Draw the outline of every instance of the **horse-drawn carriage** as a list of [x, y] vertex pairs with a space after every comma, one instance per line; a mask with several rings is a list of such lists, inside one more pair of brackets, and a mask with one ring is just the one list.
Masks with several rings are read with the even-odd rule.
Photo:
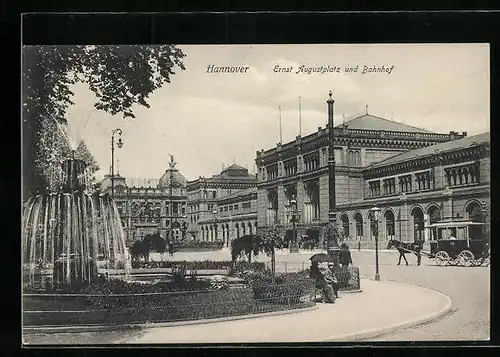
[[483, 223], [468, 221], [454, 221], [447, 222], [443, 221], [432, 224], [428, 227], [431, 234], [429, 258], [434, 258], [437, 264], [442, 266], [449, 265], [472, 266], [479, 266], [485, 264], [489, 264], [490, 250], [489, 240], [485, 231], [485, 224]]

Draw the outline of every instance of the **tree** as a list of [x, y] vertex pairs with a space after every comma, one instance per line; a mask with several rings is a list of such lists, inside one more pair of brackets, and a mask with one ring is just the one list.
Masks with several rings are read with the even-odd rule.
[[231, 243], [231, 255], [233, 263], [240, 255], [244, 253], [248, 258], [249, 263], [251, 263], [252, 252], [254, 255], [258, 255], [260, 251], [261, 245], [259, 242], [260, 238], [257, 236], [252, 234], [250, 235], [245, 235], [235, 239]]
[[327, 243], [327, 250], [328, 254], [332, 256], [335, 260], [334, 259], [334, 263], [337, 267], [339, 260], [340, 244], [343, 242], [344, 238], [342, 231], [338, 225], [333, 223], [334, 222], [329, 222], [326, 226], [324, 232], [324, 236]]
[[161, 254], [161, 259], [163, 262], [163, 255], [165, 252], [167, 248], [167, 240], [163, 239], [160, 235], [159, 233], [155, 233], [151, 235], [148, 235], [143, 239], [149, 243], [149, 246], [157, 252]]
[[273, 279], [275, 278], [275, 249], [281, 249], [285, 247], [286, 243], [275, 223], [274, 225], [264, 231], [264, 232], [258, 241], [259, 245], [260, 245], [259, 250], [264, 252], [266, 255], [271, 256], [271, 267]]
[[[60, 169], [62, 161], [66, 158], [73, 156], [72, 149], [55, 122], [48, 121], [42, 124], [39, 144], [39, 152], [36, 161], [36, 165], [38, 173], [46, 184], [45, 189], [56, 190], [62, 183], [62, 177]], [[74, 153], [74, 157], [84, 161], [87, 165], [87, 173], [89, 188], [95, 184], [95, 178], [94, 174], [99, 170], [99, 166], [97, 162], [84, 141], [80, 141]]]
[[181, 49], [172, 45], [146, 46], [61, 46], [24, 46], [22, 56], [22, 78], [23, 122], [22, 135], [24, 196], [30, 195], [48, 187], [47, 177], [43, 173], [44, 157], [41, 153], [41, 139], [46, 137], [43, 133], [47, 122], [63, 124], [67, 122], [66, 111], [72, 103], [72, 86], [77, 83], [86, 83], [97, 99], [93, 106], [98, 110], [102, 110], [113, 115], [121, 114], [125, 118], [134, 118], [133, 109], [134, 105], [149, 106], [146, 100], [155, 90], [170, 82], [171, 78], [175, 73], [174, 68], [185, 69], [182, 59], [186, 56]]

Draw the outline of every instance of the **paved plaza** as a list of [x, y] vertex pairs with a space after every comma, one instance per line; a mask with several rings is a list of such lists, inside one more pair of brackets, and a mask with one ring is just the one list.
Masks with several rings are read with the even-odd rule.
[[[382, 282], [373, 282], [374, 268], [374, 251], [352, 251], [353, 262], [360, 268], [363, 293], [344, 293], [333, 305], [319, 304], [317, 309], [298, 313], [189, 326], [146, 328], [140, 330], [96, 331], [65, 333], [49, 333], [25, 334], [26, 343], [58, 343], [75, 344], [118, 343], [172, 343], [245, 342], [348, 341], [366, 339], [370, 341], [410, 341], [488, 340], [490, 335], [490, 267], [441, 267], [434, 265], [433, 261], [423, 258], [421, 267], [417, 266], [415, 256], [408, 256], [409, 265], [397, 266], [398, 252], [381, 250], [380, 255], [380, 271]], [[307, 265], [311, 253], [303, 251], [299, 254], [291, 254], [284, 250], [276, 255], [277, 269], [290, 271]], [[228, 260], [229, 250], [215, 252], [175, 253], [173, 260]], [[263, 261], [269, 260], [264, 254], [254, 260]], [[426, 322], [414, 327], [416, 321]], [[286, 331], [275, 326], [287, 326]], [[426, 321], [433, 317], [440, 316], [432, 321]], [[451, 302], [451, 306], [447, 307], [447, 301]]]

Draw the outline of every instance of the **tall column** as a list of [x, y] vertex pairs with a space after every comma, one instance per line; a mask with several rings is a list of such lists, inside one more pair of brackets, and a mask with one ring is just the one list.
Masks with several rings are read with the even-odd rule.
[[334, 101], [332, 97], [332, 93], [330, 90], [329, 95], [329, 99], [327, 100], [328, 110], [328, 118], [329, 140], [328, 162], [329, 190], [329, 220], [335, 223], [336, 221], [335, 204], [336, 206], [335, 183], [335, 164], [334, 141], [334, 116], [333, 107]]
[[284, 205], [286, 200], [284, 186], [280, 185], [279, 187], [278, 185], [278, 213], [277, 211], [278, 218], [278, 222], [282, 224], [285, 223], [286, 219], [285, 214], [285, 209]]
[[301, 222], [305, 222], [305, 208], [304, 204], [305, 200], [305, 196], [306, 194], [303, 181], [298, 181], [296, 185], [296, 189], [297, 195], [296, 199], [297, 201], [297, 207], [299, 211], [301, 211], [302, 216], [301, 220], [303, 221]]

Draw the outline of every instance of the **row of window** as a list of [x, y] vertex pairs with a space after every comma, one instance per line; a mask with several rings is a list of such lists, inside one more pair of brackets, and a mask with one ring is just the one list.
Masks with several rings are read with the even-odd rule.
[[[201, 226], [201, 230], [202, 236], [202, 240], [211, 240], [220, 239], [225, 240], [229, 239], [231, 229], [228, 223], [218, 226], [212, 225]], [[244, 235], [249, 234], [254, 234], [257, 230], [257, 224], [255, 221], [253, 224], [250, 222], [246, 223], [242, 222], [243, 223], [236, 223], [234, 226], [234, 232], [237, 238]]]
[[[146, 204], [137, 202], [133, 202], [131, 206], [130, 212], [132, 215], [161, 216], [161, 203], [150, 204]], [[186, 210], [185, 203], [173, 202], [173, 207], [172, 214], [185, 214]], [[122, 202], [117, 202], [117, 207], [120, 215], [123, 215], [127, 213], [127, 207], [125, 202], [121, 201]], [[169, 203], [165, 203], [165, 212], [167, 215], [170, 214]]]
[[[410, 192], [414, 190], [419, 191], [427, 190], [431, 189], [432, 183], [431, 171], [423, 171], [415, 174], [415, 185], [413, 188], [412, 176], [411, 174], [398, 177], [399, 191], [403, 193]], [[382, 195], [393, 195], [397, 193], [396, 188], [396, 178], [392, 177], [393, 178], [382, 179], [383, 191]], [[376, 197], [381, 195], [380, 179], [375, 181], [369, 181], [369, 197]]]
[[449, 187], [471, 184], [476, 184], [480, 182], [480, 173], [478, 164], [473, 164], [459, 167], [454, 167], [445, 169], [446, 180]]

